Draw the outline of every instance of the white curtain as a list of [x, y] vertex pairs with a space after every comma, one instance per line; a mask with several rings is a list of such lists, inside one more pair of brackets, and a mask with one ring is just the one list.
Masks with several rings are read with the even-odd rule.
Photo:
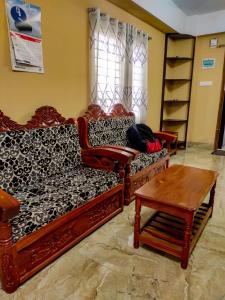
[[144, 122], [146, 117], [147, 103], [147, 76], [148, 54], [148, 36], [143, 32], [138, 30], [133, 26], [123, 23], [118, 20], [100, 12], [100, 9], [89, 9], [90, 35], [90, 66], [91, 98], [92, 102], [98, 104], [108, 113], [115, 103], [122, 103], [127, 110], [131, 110], [135, 113], [137, 122]]
[[131, 109], [135, 114], [136, 118], [136, 122], [146, 122], [147, 104], [147, 94], [148, 86], [147, 88], [148, 62], [148, 35], [133, 26], [128, 24], [127, 27], [127, 63], [126, 62], [127, 68], [126, 84], [128, 92], [127, 96], [125, 101], [127, 101], [126, 107]]

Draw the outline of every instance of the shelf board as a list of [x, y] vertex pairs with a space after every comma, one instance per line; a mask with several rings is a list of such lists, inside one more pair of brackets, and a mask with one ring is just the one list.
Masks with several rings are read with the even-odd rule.
[[180, 82], [190, 82], [191, 80], [191, 79], [177, 78], [173, 78], [169, 79], [165, 79], [166, 82], [177, 82], [175, 81]]
[[189, 100], [174, 99], [167, 99], [169, 100], [164, 100], [164, 103], [170, 103], [168, 104], [174, 103], [182, 104], [185, 103], [183, 104], [188, 103], [191, 101]]
[[191, 61], [194, 59], [190, 57], [182, 57], [176, 56], [174, 57], [166, 57], [166, 61], [167, 60], [171, 62], [184, 61]]
[[171, 122], [182, 123], [186, 123], [187, 121], [188, 120], [180, 119], [163, 119], [163, 122], [166, 122], [171, 123], [169, 122], [173, 123]]
[[195, 37], [191, 35], [186, 34], [172, 33], [167, 35], [169, 36], [168, 37], [174, 40], [187, 39], [194, 39]]

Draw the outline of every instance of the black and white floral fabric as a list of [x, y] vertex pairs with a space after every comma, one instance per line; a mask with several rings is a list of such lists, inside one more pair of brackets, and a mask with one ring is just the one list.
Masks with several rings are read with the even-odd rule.
[[[89, 142], [92, 147], [107, 145], [108, 144], [122, 146], [130, 146], [127, 137], [127, 133], [126, 135], [128, 129], [131, 125], [135, 124], [135, 117], [123, 117], [117, 118], [106, 119], [94, 121], [90, 121], [88, 127], [88, 132]], [[165, 156], [167, 154], [167, 150], [165, 148], [160, 151], [153, 153], [147, 154], [149, 153], [140, 153], [136, 159], [131, 163], [131, 176], [135, 175], [139, 171], [140, 171], [144, 168], [149, 166]]]
[[91, 169], [83, 166], [81, 160], [80, 150], [77, 127], [73, 125], [63, 125], [49, 128], [42, 128], [25, 131], [12, 131], [0, 133], [0, 188], [4, 190], [12, 195], [21, 202], [20, 214], [11, 220], [13, 235], [13, 240], [16, 241], [25, 235], [35, 231], [39, 228], [65, 213], [110, 189], [117, 184], [119, 180], [116, 174], [100, 170]]
[[157, 152], [151, 153], [140, 153], [137, 158], [133, 161], [131, 163], [131, 171], [130, 175], [132, 176], [136, 174], [138, 172], [156, 162], [160, 159], [166, 156], [167, 152], [167, 151], [164, 147], [162, 150]]
[[90, 121], [88, 125], [88, 136], [90, 145], [94, 147], [99, 146], [107, 145], [108, 144], [122, 146], [128, 146], [128, 141], [126, 133], [128, 128], [132, 125], [135, 124], [135, 118], [131, 116], [131, 117], [112, 118], [93, 121]]
[[13, 241], [15, 242], [24, 236], [35, 231], [60, 216], [84, 204], [91, 199], [107, 191], [118, 184], [119, 179], [116, 174], [112, 172], [108, 173], [104, 171], [81, 166], [69, 172], [55, 175], [44, 179], [40, 184], [24, 186], [17, 190], [13, 195], [15, 198], [20, 200], [21, 204], [20, 213], [11, 220], [13, 236]]
[[73, 125], [66, 125], [47, 128], [42, 128], [25, 131], [12, 131], [0, 133], [0, 187], [8, 192], [12, 192], [22, 185], [34, 185], [45, 178], [59, 173], [63, 173], [72, 170], [81, 163], [80, 149], [77, 128]]

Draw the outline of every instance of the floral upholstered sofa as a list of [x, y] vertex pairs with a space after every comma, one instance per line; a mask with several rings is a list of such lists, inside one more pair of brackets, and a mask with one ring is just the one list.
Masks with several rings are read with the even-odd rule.
[[17, 124], [0, 112], [0, 260], [0, 272], [3, 289], [7, 292], [13, 292], [20, 284], [98, 227], [123, 210], [123, 183], [124, 169], [131, 156], [120, 150], [116, 151], [109, 148], [81, 151], [79, 141], [76, 123], [71, 119], [67, 120], [57, 113], [53, 107], [43, 107], [38, 110], [33, 118], [24, 126]]
[[131, 148], [128, 141], [126, 133], [128, 128], [135, 123], [135, 115], [131, 112], [127, 112], [121, 104], [115, 105], [111, 113], [107, 115], [99, 106], [94, 104], [89, 106], [87, 112], [82, 117], [78, 118], [79, 130], [80, 144], [83, 149], [89, 149], [101, 147], [111, 147], [114, 149], [119, 149], [125, 151], [133, 156], [132, 162], [127, 165], [125, 179], [125, 204], [129, 204], [134, 198], [134, 191], [146, 182], [150, 180], [153, 176], [168, 167], [169, 157], [167, 148], [171, 142], [175, 141], [176, 136], [162, 132], [155, 133], [155, 136], [165, 141], [165, 147], [160, 151], [148, 154], [149, 153], [141, 153]]

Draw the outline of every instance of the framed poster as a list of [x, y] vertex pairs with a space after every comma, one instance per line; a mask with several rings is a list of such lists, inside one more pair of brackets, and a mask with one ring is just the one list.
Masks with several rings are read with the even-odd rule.
[[8, 24], [11, 61], [13, 70], [18, 71], [44, 73], [43, 61], [42, 46], [41, 21], [41, 10], [38, 6], [31, 4], [27, 3], [23, 0], [6, 0], [6, 8]]

